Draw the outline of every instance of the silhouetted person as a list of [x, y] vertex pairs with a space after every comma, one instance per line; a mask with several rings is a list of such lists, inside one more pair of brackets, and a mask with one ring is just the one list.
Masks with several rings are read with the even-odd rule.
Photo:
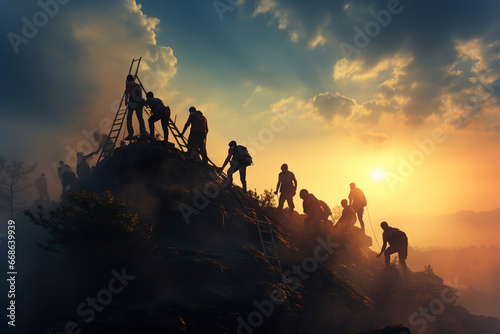
[[148, 120], [150, 130], [150, 134], [153, 139], [155, 134], [154, 123], [160, 119], [162, 127], [164, 136], [164, 141], [167, 142], [168, 140], [169, 131], [168, 124], [170, 117], [171, 112], [169, 107], [164, 105], [164, 103], [159, 98], [155, 98], [153, 92], [148, 92], [146, 96], [147, 96], [145, 103], [151, 110], [152, 114]]
[[40, 177], [35, 181], [35, 187], [37, 190], [39, 194], [39, 198], [40, 202], [48, 202], [50, 201], [50, 197], [48, 192], [48, 188], [47, 181], [45, 173], [41, 173]]
[[337, 220], [336, 226], [340, 227], [341, 228], [347, 233], [354, 227], [356, 220], [356, 214], [352, 207], [348, 206], [348, 202], [345, 198], [341, 201], [341, 205], [343, 208], [342, 214], [338, 221]]
[[241, 180], [243, 190], [245, 191], [247, 190], [246, 177], [246, 164], [242, 161], [241, 157], [241, 153], [238, 149], [237, 143], [233, 140], [228, 144], [229, 148], [228, 150], [228, 154], [220, 170], [223, 171], [226, 165], [230, 162], [230, 167], [227, 172], [227, 176], [231, 185], [233, 181], [233, 174], [237, 171], [239, 171], [240, 177], [240, 182]]
[[356, 185], [354, 182], [350, 184], [350, 189], [351, 189], [348, 197], [349, 201], [349, 206], [351, 206], [357, 214], [357, 215], [362, 231], [365, 232], [365, 228], [363, 218], [364, 208], [367, 204], [366, 198], [362, 190], [356, 187]]
[[[396, 228], [389, 226], [387, 222], [383, 221], [380, 226], [384, 230], [383, 235], [383, 244], [381, 252], [376, 256], [379, 257], [384, 253], [385, 257], [385, 262], [386, 268], [390, 268], [390, 256], [397, 252], [399, 257], [399, 261], [402, 267], [405, 280], [407, 280], [407, 267], [406, 262], [408, 251], [408, 240], [406, 234], [402, 231]], [[386, 250], [387, 244], [389, 242], [389, 246]]]
[[90, 181], [91, 175], [91, 168], [88, 162], [88, 160], [94, 155], [98, 152], [94, 151], [85, 156], [83, 152], [78, 152], [77, 155], [77, 167], [76, 169], [77, 175], [81, 185], [85, 188], [87, 186]]
[[319, 200], [320, 205], [323, 211], [322, 215], [321, 216], [321, 221], [323, 222], [327, 222], [329, 217], [332, 213], [331, 209], [330, 208], [327, 204], [327, 203], [321, 200]]
[[276, 188], [275, 194], [278, 194], [278, 191], [280, 191], [278, 210], [283, 210], [285, 200], [287, 201], [289, 209], [293, 213], [294, 208], [293, 197], [295, 196], [297, 187], [297, 181], [295, 177], [294, 173], [288, 170], [288, 165], [284, 163], [281, 167], [282, 172], [279, 173], [278, 182]]
[[312, 235], [317, 236], [321, 234], [321, 229], [320, 224], [323, 213], [323, 209], [321, 207], [320, 202], [314, 195], [309, 193], [306, 189], [302, 189], [299, 194], [301, 199], [303, 199], [303, 211], [307, 216], [304, 220], [304, 225], [305, 229], [311, 233]]
[[143, 117], [143, 112], [144, 100], [142, 97], [142, 88], [139, 84], [135, 82], [134, 76], [128, 74], [127, 79], [125, 93], [125, 102], [127, 105], [127, 127], [128, 135], [124, 140], [132, 140], [134, 136], [134, 131], [132, 121], [133, 112], [135, 111], [139, 124], [141, 134], [147, 134]]
[[77, 179], [75, 174], [72, 170], [70, 166], [66, 165], [63, 161], [59, 161], [58, 176], [61, 181], [62, 187], [62, 193], [61, 197], [64, 199], [67, 193], [67, 188], [69, 187], [71, 189], [75, 187], [77, 182]]
[[204, 162], [208, 162], [207, 154], [206, 149], [206, 142], [208, 130], [208, 123], [206, 118], [201, 111], [198, 110], [194, 107], [190, 107], [189, 112], [190, 114], [186, 123], [182, 131], [182, 136], [190, 125], [191, 127], [190, 133], [188, 139], [188, 147], [191, 153], [194, 151], [199, 152]]

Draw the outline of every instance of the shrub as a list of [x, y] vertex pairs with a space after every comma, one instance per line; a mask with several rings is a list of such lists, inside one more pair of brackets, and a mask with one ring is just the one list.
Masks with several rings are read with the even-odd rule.
[[152, 233], [152, 227], [139, 221], [137, 215], [131, 212], [129, 206], [123, 201], [116, 200], [109, 191], [101, 195], [82, 191], [67, 195], [71, 205], [62, 205], [54, 211], [50, 211], [48, 217], [45, 216], [42, 206], [38, 206], [38, 211], [34, 213], [28, 210], [24, 211], [33, 223], [48, 230], [50, 236], [46, 244], [38, 244], [41, 248], [51, 251], [60, 252], [64, 250], [70, 251], [84, 248], [88, 249], [95, 246], [105, 248], [117, 242], [125, 242], [130, 246], [139, 244], [149, 240]]

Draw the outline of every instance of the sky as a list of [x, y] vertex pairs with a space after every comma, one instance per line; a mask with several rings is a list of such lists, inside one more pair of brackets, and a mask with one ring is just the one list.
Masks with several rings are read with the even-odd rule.
[[[260, 193], [265, 189], [275, 189], [280, 166], [286, 162], [297, 177], [299, 185], [334, 207], [349, 194], [349, 183], [354, 182], [367, 194], [369, 216], [377, 223], [392, 212], [441, 215], [463, 210], [490, 211], [500, 207], [500, 7], [499, 1], [370, 0], [320, 1], [278, 0], [162, 1], [142, 0], [78, 1], [58, 0], [24, 1], [0, 0], [1, 62], [0, 155], [39, 163], [37, 173], [46, 172], [51, 183], [51, 195], [57, 199], [60, 189], [52, 164], [62, 159], [74, 167], [76, 151], [90, 152], [96, 145], [89, 134], [97, 128], [106, 134], [124, 89], [124, 82], [132, 59], [142, 57], [139, 75], [147, 91], [151, 90], [171, 108], [177, 124], [181, 129], [187, 119], [189, 106], [194, 106], [206, 115], [209, 127], [207, 147], [209, 157], [220, 166], [225, 159], [229, 140], [247, 146], [255, 161], [247, 172], [248, 187]], [[296, 206], [302, 207], [297, 195]]]

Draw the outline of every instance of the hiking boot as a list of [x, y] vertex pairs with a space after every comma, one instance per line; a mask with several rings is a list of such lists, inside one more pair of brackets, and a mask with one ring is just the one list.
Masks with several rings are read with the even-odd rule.
[[126, 140], [133, 140], [134, 139], [134, 135], [133, 134], [129, 134], [128, 136], [123, 139]]

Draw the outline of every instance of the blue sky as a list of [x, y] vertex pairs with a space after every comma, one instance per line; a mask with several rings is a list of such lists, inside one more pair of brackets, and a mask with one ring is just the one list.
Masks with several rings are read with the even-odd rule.
[[[1, 155], [40, 162], [41, 170], [50, 171], [52, 162], [63, 159], [70, 162], [72, 152], [89, 150], [86, 133], [94, 129], [106, 130], [105, 122], [114, 116], [116, 100], [122, 96], [124, 78], [132, 58], [142, 56], [143, 62], [139, 76], [171, 107], [181, 127], [186, 120], [188, 108], [193, 105], [204, 112], [209, 121], [208, 154], [216, 163], [222, 164], [230, 139], [246, 144], [254, 155], [255, 165], [248, 170], [249, 187], [260, 191], [274, 187], [281, 163], [287, 162], [302, 185], [334, 206], [345, 196], [350, 182], [355, 181], [367, 192], [382, 215], [389, 210], [415, 212], [424, 207], [435, 213], [448, 213], [462, 209], [491, 210], [499, 206], [500, 130], [500, 2], [490, 0], [478, 2], [415, 0], [352, 0], [348, 1], [252, 0], [240, 1], [220, 19], [212, 1], [157, 1], [147, 0], [75, 1], [42, 1], [0, 1], [0, 20], [2, 64], [0, 82], [4, 103], [0, 106], [2, 142]], [[35, 19], [41, 20], [35, 36], [25, 37], [23, 18], [33, 23]], [[436, 130], [443, 130], [447, 139], [437, 142], [434, 135]], [[55, 12], [43, 23], [44, 7]], [[372, 178], [374, 170], [382, 171], [382, 181]], [[404, 173], [404, 159], [410, 162], [411, 172]], [[22, 43], [13, 42], [14, 35], [25, 39]], [[285, 115], [284, 128], [275, 126]]]

